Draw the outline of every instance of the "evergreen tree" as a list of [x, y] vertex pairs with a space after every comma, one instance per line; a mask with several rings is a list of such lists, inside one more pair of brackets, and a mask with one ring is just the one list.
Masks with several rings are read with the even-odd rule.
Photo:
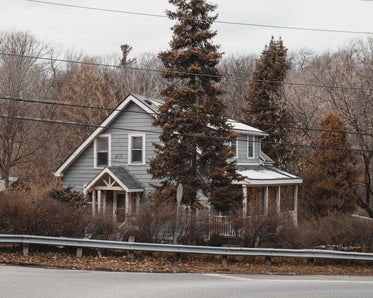
[[[355, 159], [351, 152], [347, 150], [342, 150], [317, 148], [314, 153], [312, 162], [305, 170], [303, 174], [304, 186], [303, 184], [305, 205], [310, 213], [315, 216], [321, 216], [336, 212], [348, 212], [353, 210], [356, 206], [356, 196], [354, 186], [357, 179], [357, 169], [355, 165]], [[350, 144], [346, 138], [346, 130], [345, 123], [337, 113], [327, 113], [320, 122], [319, 126], [321, 130], [316, 145], [321, 146], [339, 148], [350, 148]]]
[[[289, 112], [287, 111], [282, 102], [284, 95], [284, 89], [281, 83], [286, 77], [287, 73], [290, 68], [290, 63], [287, 57], [287, 50], [281, 38], [277, 41], [272, 38], [268, 46], [266, 45], [260, 57], [256, 62], [254, 71], [252, 75], [252, 80], [249, 84], [246, 97], [247, 105], [243, 121], [258, 126], [270, 134], [266, 141], [283, 143], [287, 142], [286, 130], [281, 126], [287, 126], [292, 123], [292, 118]], [[274, 159], [278, 166], [285, 169], [289, 153], [285, 147], [262, 143], [262, 147], [264, 152]]]
[[[194, 210], [200, 206], [198, 197], [202, 193], [208, 197], [210, 202], [219, 210], [224, 211], [231, 209], [235, 204], [236, 195], [231, 192], [235, 189], [231, 184], [232, 180], [237, 179], [235, 163], [226, 160], [234, 155], [225, 144], [226, 140], [235, 136], [225, 118], [226, 106], [220, 96], [224, 91], [218, 86], [220, 73], [217, 67], [222, 54], [218, 52], [218, 46], [214, 45], [211, 40], [217, 33], [209, 28], [217, 17], [209, 14], [215, 10], [215, 5], [208, 4], [205, 0], [169, 0], [170, 3], [176, 6], [176, 11], [167, 11], [169, 18], [177, 22], [173, 27], [173, 38], [170, 43], [170, 49], [158, 54], [164, 66], [162, 76], [169, 83], [167, 88], [161, 90], [161, 94], [165, 102], [160, 108], [160, 116], [155, 117], [153, 125], [162, 127], [163, 132], [160, 137], [161, 144], [155, 144], [156, 155], [150, 163], [150, 172], [153, 177], [162, 181], [160, 185], [155, 185], [155, 191], [151, 198], [155, 200], [166, 200], [175, 198], [177, 184], [183, 183], [183, 203], [189, 206]], [[201, 76], [197, 74], [206, 74]]]

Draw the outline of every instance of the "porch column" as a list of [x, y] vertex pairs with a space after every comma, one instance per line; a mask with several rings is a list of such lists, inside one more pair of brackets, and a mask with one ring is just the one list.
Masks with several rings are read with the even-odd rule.
[[101, 190], [98, 190], [97, 193], [98, 206], [97, 210], [98, 208], [98, 213], [101, 213], [101, 196], [102, 198]]
[[245, 185], [241, 186], [243, 187], [243, 208], [242, 213], [244, 218], [247, 217], [247, 186]]
[[268, 201], [269, 187], [267, 186], [265, 186], [264, 193], [264, 215], [268, 215]]
[[117, 220], [117, 192], [115, 191], [113, 191], [113, 221], [116, 222]]
[[106, 205], [107, 201], [106, 203], [107, 199], [107, 191], [103, 191], [103, 213], [106, 213]]
[[94, 189], [92, 192], [92, 214], [93, 216], [96, 215], [96, 192]]
[[299, 185], [297, 185], [299, 184], [295, 185], [294, 192], [294, 206], [293, 210], [294, 212], [293, 221], [295, 226], [297, 226], [297, 217], [298, 201], [298, 191]]
[[127, 191], [125, 194], [125, 216], [128, 216], [129, 214], [129, 194]]
[[140, 194], [138, 191], [136, 194], [136, 215], [140, 214], [139, 213], [140, 207]]
[[280, 214], [280, 202], [281, 192], [281, 188], [280, 184], [277, 188], [276, 197], [276, 214]]
[[132, 216], [133, 210], [133, 193], [131, 193], [133, 192], [129, 193], [129, 214], [131, 214]]

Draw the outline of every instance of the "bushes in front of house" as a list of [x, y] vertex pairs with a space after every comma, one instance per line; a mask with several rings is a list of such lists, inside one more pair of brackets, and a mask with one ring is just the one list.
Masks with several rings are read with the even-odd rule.
[[302, 222], [297, 226], [287, 226], [282, 229], [279, 235], [281, 239], [281, 246], [288, 248], [322, 248], [338, 250], [343, 250], [368, 251], [373, 252], [373, 220], [366, 218], [347, 216], [349, 215], [331, 214], [331, 215], [316, 219], [315, 218]]
[[59, 197], [55, 195], [53, 197], [51, 191], [43, 193], [38, 193], [13, 191], [0, 193], [0, 233], [5, 234], [19, 234], [49, 236], [58, 236], [84, 238], [89, 233], [89, 237], [96, 238], [107, 239], [118, 231], [117, 225], [113, 223], [112, 217], [105, 215], [101, 215], [93, 218], [89, 209], [82, 202], [83, 197], [79, 197], [79, 200], [75, 200], [78, 193], [64, 189], [58, 192], [64, 196]]
[[49, 193], [49, 196], [53, 199], [62, 202], [64, 202], [71, 206], [72, 208], [77, 209], [84, 207], [87, 203], [87, 198], [83, 194], [72, 189], [72, 187], [68, 187], [66, 188], [56, 188], [52, 189]]
[[[137, 215], [130, 216], [121, 226], [120, 234], [121, 232], [123, 234], [122, 238], [127, 240], [129, 236], [134, 236], [137, 242], [164, 242], [169, 243], [174, 241], [176, 218], [176, 204], [168, 203], [160, 203], [152, 205], [154, 204], [143, 205], [141, 209]], [[179, 211], [178, 232], [177, 242], [182, 244], [199, 245], [206, 244], [209, 230], [208, 219], [208, 213], [200, 211], [196, 216], [197, 220], [194, 222], [191, 221], [191, 213], [181, 207]]]
[[80, 209], [73, 209], [68, 204], [51, 199], [46, 193], [39, 196], [34, 196], [28, 193], [13, 191], [0, 194], [0, 233], [15, 234], [24, 234], [50, 236], [80, 237], [84, 236], [83, 229], [83, 225], [85, 213]]
[[[108, 214], [100, 214], [92, 217], [90, 208], [82, 204], [78, 206], [70, 200], [61, 200], [51, 197], [51, 192], [34, 195], [30, 193], [13, 191], [0, 193], [0, 234], [25, 234], [47, 236], [56, 236], [118, 240], [128, 241], [129, 236], [134, 236], [136, 242], [172, 242], [175, 230], [176, 210], [176, 204], [143, 205], [139, 213], [129, 217], [122, 223], [114, 223], [112, 216]], [[192, 221], [190, 211], [180, 208], [178, 243], [194, 245], [211, 245], [215, 246], [228, 245], [247, 247], [302, 248], [322, 248], [343, 250], [368, 251], [373, 252], [373, 221], [365, 218], [334, 214], [320, 218], [301, 221], [298, 226], [294, 226], [290, 220], [274, 216], [255, 216], [243, 219], [238, 215], [233, 214], [225, 218], [224, 226], [212, 225], [207, 209], [196, 213], [196, 222]]]
[[333, 214], [320, 218], [314, 218], [302, 221], [295, 227], [290, 218], [278, 217], [274, 214], [267, 216], [256, 216], [243, 219], [238, 216], [230, 216], [230, 222], [235, 233], [235, 237], [224, 237], [220, 234], [214, 234], [210, 241], [213, 241], [213, 245], [225, 245], [230, 244], [245, 247], [269, 247], [274, 248], [315, 249], [315, 248], [336, 250], [373, 252], [373, 221], [367, 218], [353, 217], [351, 215]]

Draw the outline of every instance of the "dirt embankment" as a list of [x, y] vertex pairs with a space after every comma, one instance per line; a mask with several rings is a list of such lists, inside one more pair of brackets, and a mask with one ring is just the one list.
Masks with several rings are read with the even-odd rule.
[[172, 272], [179, 273], [183, 272], [198, 273], [224, 273], [247, 274], [284, 274], [288, 275], [301, 274], [344, 275], [373, 275], [373, 262], [367, 262], [326, 261], [310, 260], [297, 260], [278, 258], [271, 258], [271, 265], [268, 264], [268, 260], [264, 258], [228, 257], [228, 262], [223, 266], [221, 257], [184, 255], [177, 262], [173, 261], [173, 255], [169, 254], [153, 253], [154, 254], [135, 252], [134, 258], [129, 258], [123, 252], [107, 251], [101, 252], [84, 250], [81, 258], [76, 257], [74, 250], [66, 251], [62, 250], [58, 251], [31, 250], [29, 256], [23, 256], [20, 248], [15, 248], [0, 248], [0, 265], [13, 265], [82, 270], [100, 270], [115, 271], [138, 272]]

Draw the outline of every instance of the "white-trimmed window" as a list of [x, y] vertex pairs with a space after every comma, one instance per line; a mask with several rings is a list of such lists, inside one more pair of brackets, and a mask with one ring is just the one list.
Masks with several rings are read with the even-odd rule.
[[145, 164], [145, 134], [129, 134], [129, 151], [128, 149], [129, 155], [129, 164], [135, 165], [137, 164], [141, 164], [141, 165]]
[[94, 167], [97, 168], [103, 168], [106, 166], [111, 166], [111, 135], [105, 134], [106, 135], [101, 135], [96, 138], [94, 144]]
[[255, 136], [249, 135], [247, 137], [247, 149], [248, 157], [249, 159], [253, 159], [255, 155], [255, 146], [254, 142], [255, 140]]

